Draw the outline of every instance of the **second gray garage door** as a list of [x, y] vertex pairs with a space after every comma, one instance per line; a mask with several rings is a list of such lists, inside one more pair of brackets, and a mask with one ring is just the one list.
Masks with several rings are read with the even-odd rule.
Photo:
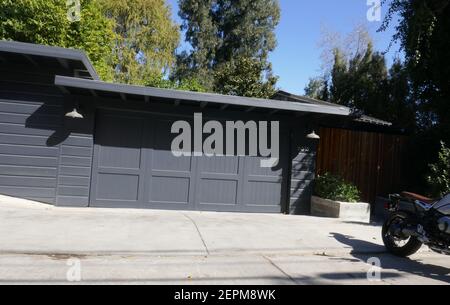
[[281, 213], [283, 197], [283, 166], [272, 169], [260, 168], [260, 157], [239, 156], [223, 157], [174, 157], [171, 151], [171, 141], [176, 136], [170, 133], [172, 124], [176, 119], [171, 117], [102, 110], [98, 115], [96, 124], [94, 162], [90, 201], [93, 207], [120, 207], [189, 210], [259, 212]]

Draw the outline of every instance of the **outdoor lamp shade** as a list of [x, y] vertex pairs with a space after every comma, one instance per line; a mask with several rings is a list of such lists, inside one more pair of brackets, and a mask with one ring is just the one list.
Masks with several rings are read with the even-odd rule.
[[307, 135], [307, 138], [310, 139], [319, 140], [320, 138], [321, 137], [314, 132], [316, 131], [312, 131], [311, 133]]
[[65, 114], [65, 117], [76, 119], [83, 119], [84, 117], [83, 115], [78, 112], [76, 108], [75, 107], [72, 111]]

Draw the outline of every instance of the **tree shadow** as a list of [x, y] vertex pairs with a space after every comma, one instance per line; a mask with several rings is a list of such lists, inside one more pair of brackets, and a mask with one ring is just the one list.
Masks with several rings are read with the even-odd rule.
[[[386, 253], [385, 247], [366, 241], [357, 239], [351, 236], [335, 233], [330, 234], [339, 242], [352, 248], [351, 255], [358, 260], [367, 261], [367, 258], [375, 256], [379, 254], [383, 270], [395, 270], [402, 272], [443, 282], [450, 283], [450, 269], [445, 267], [424, 263], [420, 260], [413, 260], [413, 259], [397, 257]], [[377, 249], [380, 251], [375, 251], [368, 253], [363, 253], [368, 249]]]

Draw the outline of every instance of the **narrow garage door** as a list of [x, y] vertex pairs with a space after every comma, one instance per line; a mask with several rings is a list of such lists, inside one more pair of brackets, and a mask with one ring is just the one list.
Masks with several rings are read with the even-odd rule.
[[193, 210], [280, 213], [283, 190], [283, 166], [272, 169], [260, 168], [260, 157], [241, 156], [213, 157], [174, 157], [171, 151], [171, 143], [175, 135], [171, 134], [171, 126], [176, 119], [171, 117], [102, 110], [98, 115], [96, 126], [95, 147], [91, 193], [91, 206], [100, 207], [118, 207]]

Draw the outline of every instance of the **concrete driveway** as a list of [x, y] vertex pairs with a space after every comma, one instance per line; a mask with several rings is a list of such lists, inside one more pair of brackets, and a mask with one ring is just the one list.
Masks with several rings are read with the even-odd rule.
[[384, 252], [378, 226], [342, 222], [332, 219], [282, 215], [168, 211], [61, 208], [38, 204], [31, 204], [24, 201], [14, 201], [4, 197], [0, 202], [0, 252], [5, 253], [122, 254], [167, 255], [198, 255], [244, 253], [270, 254], [327, 253], [379, 253]]
[[[162, 211], [58, 208], [0, 196], [0, 284], [70, 284], [69, 276], [74, 262], [80, 265], [80, 284], [251, 284], [255, 285], [280, 284], [450, 284], [450, 262], [447, 257], [431, 254], [425, 249], [411, 260], [396, 258], [386, 253], [381, 243], [379, 226], [340, 222], [336, 220], [300, 216]], [[373, 267], [368, 260], [375, 257], [381, 261], [379, 281], [369, 281], [367, 275]]]

